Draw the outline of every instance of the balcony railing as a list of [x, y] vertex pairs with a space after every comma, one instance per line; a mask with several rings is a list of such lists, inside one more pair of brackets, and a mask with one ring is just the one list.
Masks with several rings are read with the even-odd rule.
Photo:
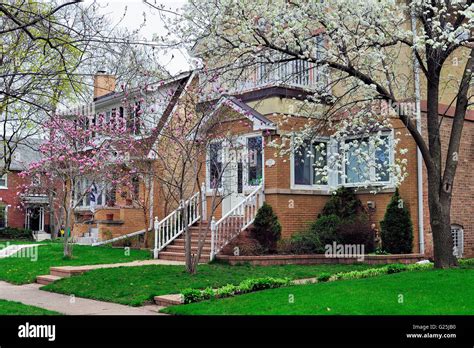
[[233, 71], [227, 71], [221, 74], [217, 72], [208, 74], [211, 76], [205, 76], [204, 79], [209, 81], [204, 99], [216, 98], [223, 93], [236, 94], [240, 94], [254, 90], [277, 86], [302, 89], [312, 92], [328, 90], [329, 78], [327, 67], [318, 66], [305, 60], [294, 60], [290, 61], [277, 63], [261, 63], [246, 68]]

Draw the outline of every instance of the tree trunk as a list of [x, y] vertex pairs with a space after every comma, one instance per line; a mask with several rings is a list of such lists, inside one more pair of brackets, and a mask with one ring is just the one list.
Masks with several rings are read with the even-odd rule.
[[432, 231], [433, 241], [434, 264], [435, 268], [449, 268], [457, 265], [457, 260], [453, 253], [453, 241], [451, 233], [450, 212], [450, 202], [442, 202], [438, 194], [432, 190], [428, 190], [428, 198], [430, 217], [430, 223]]
[[188, 210], [186, 204], [182, 200], [180, 204], [182, 215], [181, 213], [185, 237], [185, 257], [186, 271], [191, 274], [196, 274], [196, 268], [193, 261], [192, 252], [192, 239], [191, 232], [187, 223], [188, 217]]

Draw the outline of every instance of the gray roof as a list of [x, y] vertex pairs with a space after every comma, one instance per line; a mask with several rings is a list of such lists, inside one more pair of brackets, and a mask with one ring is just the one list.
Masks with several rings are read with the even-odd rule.
[[[41, 155], [39, 151], [39, 147], [43, 140], [36, 138], [27, 138], [29, 139], [24, 139], [16, 143], [15, 139], [11, 140], [11, 144], [13, 150], [13, 154], [10, 166], [10, 171], [21, 171], [27, 169], [30, 164], [41, 159]], [[0, 166], [4, 166], [4, 150], [3, 146], [0, 146]], [[2, 143], [3, 145], [3, 139], [1, 139]]]

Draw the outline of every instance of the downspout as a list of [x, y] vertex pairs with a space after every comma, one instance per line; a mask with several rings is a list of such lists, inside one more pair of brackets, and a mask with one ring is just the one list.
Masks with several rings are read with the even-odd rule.
[[[418, 222], [419, 244], [419, 254], [425, 254], [424, 231], [423, 192], [423, 175], [422, 170], [423, 168], [422, 153], [417, 145], [417, 180], [418, 202]], [[415, 54], [415, 50], [413, 48], [412, 51], [413, 66], [414, 80], [415, 95], [416, 111], [416, 121], [417, 131], [421, 134], [422, 130], [421, 121], [421, 108], [420, 104], [421, 96], [420, 87], [419, 64]], [[416, 16], [412, 7], [411, 14], [411, 22], [413, 37], [415, 38], [417, 33]]]

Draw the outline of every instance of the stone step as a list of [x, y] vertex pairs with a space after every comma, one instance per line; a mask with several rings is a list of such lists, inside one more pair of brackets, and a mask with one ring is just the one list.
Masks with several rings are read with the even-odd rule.
[[[178, 252], [163, 251], [159, 253], [159, 257], [157, 258], [164, 260], [177, 261], [181, 261], [183, 262], [187, 260], [183, 251], [182, 253]], [[200, 258], [199, 261], [201, 263], [205, 263], [209, 262], [210, 258], [210, 254], [207, 254], [203, 253]]]
[[70, 277], [74, 275], [78, 275], [86, 272], [90, 269], [67, 269], [64, 267], [50, 267], [50, 274], [55, 276], [64, 277]]
[[[174, 240], [172, 245], [183, 245], [183, 247], [186, 243], [186, 240], [183, 238], [179, 238]], [[197, 246], [199, 242], [199, 239], [193, 238], [191, 238], [191, 246]], [[204, 239], [204, 246], [209, 246], [211, 245], [211, 241], [210, 239], [206, 239], [205, 241]]]
[[43, 285], [47, 285], [56, 281], [63, 278], [63, 277], [52, 275], [41, 275], [36, 277], [36, 282]]
[[[169, 245], [166, 247], [166, 251], [175, 252], [180, 252], [184, 253], [185, 249], [185, 245], [184, 244], [182, 245]], [[205, 253], [210, 254], [211, 249], [210, 246], [203, 245], [202, 252]], [[197, 248], [197, 244], [191, 246], [191, 251], [193, 252], [197, 252], [198, 246]]]
[[174, 305], [179, 305], [184, 303], [184, 302], [181, 295], [179, 294], [172, 294], [168, 295], [164, 295], [156, 296], [154, 298], [155, 305], [156, 304], [160, 306], [166, 307]]

